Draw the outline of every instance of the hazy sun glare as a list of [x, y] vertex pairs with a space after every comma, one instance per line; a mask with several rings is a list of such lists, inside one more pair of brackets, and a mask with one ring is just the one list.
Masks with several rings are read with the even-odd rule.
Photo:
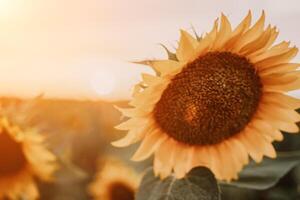
[[192, 24], [200, 34], [205, 30], [209, 30], [211, 22], [223, 11], [235, 23], [247, 13], [249, 9], [253, 9], [254, 19], [258, 16], [262, 9], [266, 10], [267, 18], [280, 28], [280, 40], [288, 38], [295, 44], [300, 44], [300, 29], [294, 25], [300, 17], [297, 1], [291, 1], [287, 8], [279, 9], [281, 1], [263, 2], [258, 0], [244, 1], [239, 5], [239, 10], [235, 10], [237, 1], [229, 0], [225, 2], [217, 0], [207, 1], [198, 0], [176, 1], [170, 0], [162, 1], [158, 0], [148, 1], [131, 0], [132, 6], [128, 6], [128, 2], [121, 0], [93, 0], [89, 1], [77, 0], [50, 0], [36, 1], [14, 0], [0, 0], [0, 95], [7, 95], [31, 97], [43, 93], [48, 97], [62, 98], [93, 99], [102, 98], [115, 100], [129, 98], [131, 88], [140, 78], [140, 73], [151, 70], [143, 66], [133, 64], [128, 61], [165, 57], [165, 55], [158, 43], [163, 43], [172, 48], [176, 43], [179, 33], [178, 28], [190, 29]]
[[107, 69], [103, 69], [96, 72], [91, 79], [91, 84], [95, 91], [100, 95], [107, 95], [113, 92], [115, 88], [116, 84], [116, 78], [113, 72], [111, 72]]
[[20, 0], [0, 0], [0, 17], [9, 17], [17, 14], [15, 13], [19, 11], [17, 10], [20, 9], [21, 4], [22, 6], [22, 1]]

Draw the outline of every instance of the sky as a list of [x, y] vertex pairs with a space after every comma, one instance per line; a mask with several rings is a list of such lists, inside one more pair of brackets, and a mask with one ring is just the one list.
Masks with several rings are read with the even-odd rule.
[[[190, 30], [194, 27], [200, 34], [210, 30], [213, 22], [222, 12], [228, 16], [235, 27], [251, 8], [256, 20], [264, 8], [267, 15], [267, 22], [277, 26], [280, 31], [279, 40], [290, 40], [295, 46], [300, 46], [300, 28], [297, 24], [300, 18], [300, 2], [296, 0], [272, 0], [211, 0], [207, 1], [201, 0], [153, 0], [149, 1], [141, 0], [42, 0], [0, 0], [0, 95], [23, 97], [32, 97], [42, 94], [50, 98], [61, 98], [91, 100], [99, 99], [112, 100], [126, 99], [130, 98], [131, 88], [140, 78], [140, 72], [153, 72], [148, 67], [131, 63], [131, 61], [167, 57], [164, 51], [158, 44], [162, 43], [170, 47], [174, 47], [179, 39], [179, 28]], [[300, 62], [300, 55], [294, 60]]]

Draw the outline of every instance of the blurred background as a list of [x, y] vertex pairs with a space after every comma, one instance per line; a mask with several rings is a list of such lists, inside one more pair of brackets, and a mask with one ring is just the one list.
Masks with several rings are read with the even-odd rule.
[[298, 0], [288, 0], [283, 3], [279, 0], [243, 0], [212, 0], [208, 1], [200, 0], [188, 0], [184, 1], [170, 0], [161, 1], [157, 0], [148, 1], [134, 0], [127, 1], [117, 0], [45, 0], [41, 1], [29, 0], [0, 0], [0, 94], [5, 95], [23, 97], [32, 97], [44, 92], [45, 97], [75, 99], [103, 99], [111, 101], [129, 98], [131, 86], [138, 80], [141, 71], [150, 71], [143, 67], [129, 62], [149, 58], [158, 58], [165, 57], [165, 51], [157, 44], [162, 43], [171, 48], [175, 46], [178, 39], [180, 28], [191, 30], [193, 26], [199, 34], [204, 33], [210, 29], [214, 20], [220, 16], [221, 12], [225, 13], [235, 26], [246, 15], [249, 8], [253, 11], [254, 19], [258, 17], [263, 9], [267, 12], [267, 21], [277, 26], [280, 31], [279, 40], [289, 40], [296, 45], [300, 45], [300, 29], [297, 25], [300, 15], [300, 8]]
[[[163, 43], [172, 50], [177, 43], [180, 28], [192, 31], [193, 27], [200, 34], [210, 30], [213, 22], [222, 12], [227, 15], [234, 26], [247, 14], [248, 10], [252, 10], [255, 20], [265, 9], [267, 16], [267, 22], [277, 26], [280, 31], [279, 40], [290, 40], [295, 46], [300, 46], [300, 27], [298, 26], [300, 17], [300, 4], [298, 0], [246, 0], [242, 1], [234, 0], [187, 0], [183, 1], [175, 0], [154, 0], [150, 1], [138, 0], [125, 1], [121, 0], [44, 0], [40, 1], [30, 0], [0, 0], [0, 91], [1, 101], [5, 104], [18, 104], [42, 94], [43, 96], [30, 112], [34, 113], [34, 123], [38, 125], [42, 131], [48, 134], [50, 146], [54, 152], [62, 158], [63, 167], [58, 173], [58, 182], [51, 184], [39, 183], [42, 199], [72, 199], [76, 200], [91, 199], [86, 192], [86, 185], [92, 180], [97, 168], [97, 161], [103, 156], [108, 154], [116, 155], [140, 171], [144, 169], [150, 161], [143, 163], [132, 163], [128, 161], [135, 147], [123, 149], [115, 149], [110, 146], [110, 142], [124, 135], [112, 128], [122, 120], [118, 111], [114, 109], [113, 105], [125, 105], [130, 98], [132, 86], [139, 81], [141, 72], [153, 73], [149, 68], [131, 63], [138, 60], [166, 57], [165, 52], [158, 43]], [[261, 195], [254, 191], [239, 191], [242, 194], [251, 197], [250, 193], [254, 195], [253, 199], [273, 199], [267, 195], [273, 192], [267, 191]], [[299, 193], [299, 174], [297, 180], [294, 175], [286, 181], [292, 181], [295, 191]], [[223, 191], [224, 198], [232, 199], [230, 189]], [[295, 61], [300, 61], [299, 54]], [[293, 96], [300, 96], [294, 91]], [[293, 144], [298, 149], [300, 144]]]

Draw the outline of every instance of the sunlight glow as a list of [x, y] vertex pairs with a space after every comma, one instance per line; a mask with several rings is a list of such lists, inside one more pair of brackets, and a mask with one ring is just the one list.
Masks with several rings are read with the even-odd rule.
[[16, 13], [22, 2], [19, 0], [0, 0], [0, 17], [9, 17], [15, 13]]
[[107, 69], [102, 69], [100, 72], [100, 70], [92, 77], [91, 81], [91, 85], [95, 92], [101, 96], [105, 96], [110, 94], [114, 92], [116, 85], [116, 78], [114, 74]]

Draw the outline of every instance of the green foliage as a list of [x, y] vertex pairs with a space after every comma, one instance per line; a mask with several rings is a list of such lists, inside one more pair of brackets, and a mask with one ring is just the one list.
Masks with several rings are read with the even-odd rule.
[[293, 151], [289, 152], [282, 152], [278, 153], [278, 157], [276, 159], [272, 159], [266, 158], [259, 164], [252, 162], [243, 169], [239, 176], [239, 180], [228, 183], [222, 182], [220, 184], [228, 185], [250, 189], [263, 190], [273, 187], [281, 178], [300, 163], [300, 151]]
[[153, 169], [151, 168], [147, 171], [142, 181], [139, 189], [136, 196], [136, 200], [220, 200], [220, 195], [219, 190], [216, 179], [215, 179], [213, 174], [206, 168], [202, 167], [198, 167], [191, 170], [184, 178], [180, 179], [176, 179], [174, 176], [170, 176], [163, 180], [160, 180], [160, 178], [154, 176]]
[[[152, 168], [147, 171], [138, 190], [136, 198], [138, 200], [207, 200], [220, 200], [220, 194], [217, 183], [212, 173], [207, 169], [203, 167], [199, 167], [192, 170], [182, 179], [177, 180], [174, 176], [170, 176], [163, 180], [161, 180], [153, 174]], [[252, 196], [266, 195], [280, 196], [284, 192], [278, 186], [277, 189], [280, 193], [280, 194], [269, 189], [272, 188], [288, 173], [300, 163], [300, 151], [292, 151], [288, 152], [279, 152], [277, 159], [272, 159], [266, 158], [259, 164], [252, 162], [241, 171], [239, 180], [228, 183], [226, 182], [218, 182], [226, 194], [230, 188], [242, 188], [233, 195], [238, 194], [244, 196], [248, 190], [249, 199], [256, 199]], [[290, 193], [293, 197], [298, 194]], [[262, 191], [264, 193], [259, 193], [258, 191]], [[244, 194], [240, 192], [244, 190]], [[267, 192], [269, 190], [273, 192]]]
[[178, 59], [175, 53], [171, 52], [165, 45], [161, 44], [160, 44], [164, 49], [167, 53], [169, 61], [170, 60], [178, 61]]

